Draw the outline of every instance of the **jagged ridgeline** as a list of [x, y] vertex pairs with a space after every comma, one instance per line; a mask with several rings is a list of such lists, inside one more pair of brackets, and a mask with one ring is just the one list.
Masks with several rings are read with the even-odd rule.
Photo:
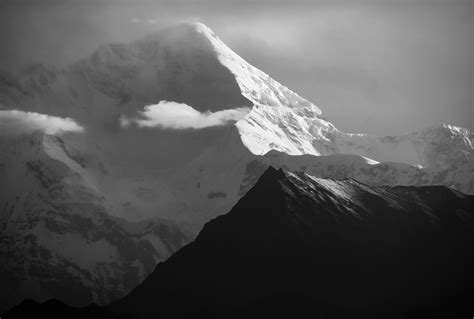
[[[31, 66], [16, 74], [0, 73], [0, 280], [0, 312], [28, 298], [41, 302], [54, 297], [70, 305], [84, 306], [92, 302], [103, 305], [122, 298], [146, 278], [157, 265], [194, 239], [206, 222], [229, 211], [255, 184], [268, 166], [307, 173], [314, 177], [339, 180], [352, 179], [371, 186], [409, 186], [442, 185], [467, 194], [474, 194], [473, 134], [467, 130], [449, 125], [435, 126], [404, 135], [383, 137], [344, 133], [323, 117], [318, 107], [248, 63], [229, 48], [206, 26], [200, 23], [185, 23], [170, 27], [127, 44], [104, 44], [91, 55], [63, 68], [40, 65]], [[75, 129], [67, 132], [39, 125], [32, 126], [34, 119], [53, 124], [64, 120]], [[179, 123], [174, 115], [163, 122], [165, 109], [169, 114], [184, 114], [200, 121]]]

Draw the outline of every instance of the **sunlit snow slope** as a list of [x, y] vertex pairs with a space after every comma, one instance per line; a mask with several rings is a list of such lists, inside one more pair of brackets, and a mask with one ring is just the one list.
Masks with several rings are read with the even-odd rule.
[[276, 150], [292, 155], [310, 154], [314, 155], [353, 154], [368, 157], [380, 162], [399, 162], [418, 166], [444, 169], [471, 158], [474, 149], [472, 143], [473, 136], [467, 129], [446, 125], [425, 129], [421, 131], [401, 136], [392, 136], [380, 137], [361, 134], [349, 134], [339, 131], [334, 125], [323, 118], [319, 108], [271, 78], [266, 74], [248, 63], [229, 48], [206, 26], [199, 23], [196, 28], [207, 37], [214, 47], [220, 62], [234, 74], [243, 95], [254, 103], [254, 108], [247, 117], [237, 123], [243, 142], [252, 153], [262, 155], [271, 150]]

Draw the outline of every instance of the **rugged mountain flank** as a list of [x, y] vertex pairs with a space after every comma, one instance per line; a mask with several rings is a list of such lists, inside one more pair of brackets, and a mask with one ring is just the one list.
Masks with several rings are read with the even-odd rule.
[[5, 310], [20, 302], [26, 297], [42, 301], [57, 297], [71, 305], [83, 306], [93, 301], [105, 304], [123, 296], [142, 281], [154, 268], [156, 263], [165, 259], [192, 239], [192, 234], [179, 224], [171, 221], [155, 219], [139, 222], [130, 222], [115, 216], [106, 199], [100, 194], [100, 188], [91, 173], [97, 163], [92, 162], [73, 149], [68, 149], [60, 138], [37, 133], [5, 138], [1, 137], [0, 145], [3, 152], [0, 161], [0, 278], [2, 284], [0, 309]]
[[[138, 318], [159, 317], [188, 317], [192, 315], [204, 315], [220, 317], [305, 316], [309, 315], [336, 318], [348, 316], [359, 318], [376, 317], [472, 317], [474, 277], [472, 271], [474, 264], [474, 197], [441, 186], [411, 187], [373, 187], [351, 180], [340, 181], [317, 178], [310, 175], [268, 168], [255, 185], [227, 214], [220, 216], [206, 224], [196, 240], [179, 251], [166, 261], [158, 265], [152, 274], [126, 297], [101, 310], [111, 315], [125, 315]], [[34, 309], [39, 309], [48, 315], [87, 312], [88, 308], [80, 310], [70, 308], [35, 305]], [[28, 313], [30, 309], [26, 303], [6, 314], [4, 318], [15, 318]]]

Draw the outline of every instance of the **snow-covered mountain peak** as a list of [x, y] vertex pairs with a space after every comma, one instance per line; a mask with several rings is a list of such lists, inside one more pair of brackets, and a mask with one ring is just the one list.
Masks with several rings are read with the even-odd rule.
[[197, 30], [206, 36], [214, 48], [220, 62], [232, 72], [235, 76], [243, 95], [250, 100], [256, 105], [261, 105], [287, 107], [293, 108], [302, 113], [309, 113], [315, 116], [321, 115], [321, 111], [312, 103], [296, 94], [296, 93], [274, 80], [267, 74], [250, 64], [232, 50], [208, 27], [202, 23], [195, 23]]
[[[274, 150], [292, 155], [316, 155], [351, 154], [365, 157], [378, 162], [398, 162], [425, 168], [443, 169], [470, 159], [473, 152], [472, 134], [468, 130], [448, 125], [433, 127], [417, 132], [400, 136], [379, 137], [363, 134], [347, 134], [337, 129], [335, 125], [324, 119], [319, 108], [289, 89], [246, 61], [224, 43], [210, 28], [203, 24], [187, 22], [172, 26], [128, 44], [109, 44], [101, 46], [95, 53], [57, 73], [44, 66], [34, 66], [27, 74], [31, 74], [31, 78], [26, 77], [17, 83], [6, 76], [0, 78], [0, 101], [5, 103], [7, 108], [17, 105], [26, 110], [44, 109], [44, 113], [73, 118], [88, 126], [120, 130], [119, 118], [124, 114], [133, 117], [146, 106], [164, 100], [184, 103], [201, 112], [213, 112], [246, 106], [253, 108], [242, 120], [235, 123], [243, 145], [255, 155], [262, 155]], [[34, 89], [40, 83], [41, 90]]]

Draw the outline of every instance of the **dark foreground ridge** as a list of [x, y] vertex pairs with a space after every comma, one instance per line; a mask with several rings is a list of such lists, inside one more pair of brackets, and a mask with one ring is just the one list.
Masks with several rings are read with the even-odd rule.
[[1, 317], [17, 318], [41, 314], [49, 317], [89, 317], [174, 318], [195, 315], [224, 318], [261, 317], [295, 317], [308, 316], [328, 318], [407, 317], [473, 317], [474, 309], [474, 198], [444, 187], [370, 187], [352, 180], [336, 181], [315, 178], [306, 174], [278, 171], [269, 167], [257, 183], [229, 212], [207, 223], [196, 240], [159, 265], [149, 277], [126, 297], [104, 308], [92, 306], [81, 309], [71, 308], [57, 302], [40, 303], [24, 302]]

